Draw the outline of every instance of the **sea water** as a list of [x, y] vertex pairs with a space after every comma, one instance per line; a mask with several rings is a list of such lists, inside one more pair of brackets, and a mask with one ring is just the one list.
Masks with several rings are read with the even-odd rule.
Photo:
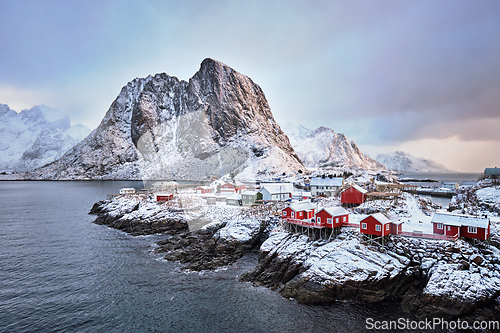
[[350, 332], [365, 332], [365, 321], [369, 318], [376, 320], [396, 320], [400, 318], [414, 318], [401, 310], [397, 301], [375, 305], [341, 302], [323, 306], [308, 306], [283, 298], [278, 292], [238, 281], [238, 276], [255, 266], [257, 258], [251, 255], [244, 257], [235, 264], [213, 272], [187, 273], [180, 270], [180, 264], [165, 261], [152, 253], [155, 242], [165, 236], [134, 237], [120, 231], [91, 223], [95, 217], [87, 214], [94, 202], [105, 199], [123, 187], [142, 187], [142, 182], [100, 182], [96, 181], [78, 182], [44, 182], [0, 181], [0, 332]]

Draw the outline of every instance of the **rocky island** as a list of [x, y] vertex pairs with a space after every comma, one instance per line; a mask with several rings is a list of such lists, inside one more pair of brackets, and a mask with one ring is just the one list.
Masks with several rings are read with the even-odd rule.
[[[172, 205], [158, 204], [146, 195], [140, 196], [121, 196], [96, 203], [90, 212], [97, 215], [95, 223], [107, 225], [135, 235], [156, 233], [165, 234], [165, 239], [158, 242], [155, 252], [163, 255], [166, 260], [179, 262], [184, 269], [196, 271], [213, 269], [231, 264], [251, 252], [259, 252], [259, 259], [254, 268], [242, 275], [239, 279], [276, 290], [283, 296], [305, 304], [326, 304], [341, 300], [368, 303], [391, 301], [399, 302], [402, 308], [420, 318], [479, 318], [488, 319], [497, 318], [500, 313], [500, 251], [496, 242], [496, 228], [492, 227], [492, 245], [474, 245], [464, 240], [451, 241], [393, 236], [385, 246], [362, 244], [356, 228], [345, 227], [337, 237], [332, 239], [312, 239], [306, 235], [287, 231], [277, 214], [285, 205], [276, 203], [252, 207], [203, 206], [196, 200], [192, 201], [194, 209], [179, 209]], [[199, 230], [188, 231], [189, 220], [202, 218], [211, 221]], [[407, 207], [399, 205], [399, 213], [404, 215]]]

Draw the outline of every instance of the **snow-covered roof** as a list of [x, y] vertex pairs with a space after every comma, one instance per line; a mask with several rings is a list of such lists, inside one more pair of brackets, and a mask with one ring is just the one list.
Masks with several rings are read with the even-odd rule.
[[208, 186], [198, 186], [197, 189], [199, 188], [204, 189], [210, 190], [213, 189], [212, 187]]
[[247, 190], [243, 192], [240, 194], [245, 195], [251, 195], [253, 196], [257, 194], [259, 192], [255, 191], [249, 191]]
[[290, 205], [290, 208], [295, 211], [308, 211], [313, 209], [316, 207], [309, 201], [304, 201], [300, 202], [294, 203]]
[[350, 213], [345, 209], [342, 207], [339, 206], [335, 207], [327, 207], [322, 209], [324, 210], [334, 217], [336, 216], [347, 215]]
[[318, 177], [313, 177], [310, 182], [311, 187], [312, 186], [331, 186], [342, 187], [343, 185], [343, 177], [324, 178]]
[[354, 188], [361, 193], [366, 194], [368, 191], [364, 189], [358, 185], [357, 184], [353, 184], [349, 186], [346, 190], [352, 187]]
[[293, 184], [290, 183], [291, 187], [286, 183], [281, 183], [283, 184], [277, 183], [274, 184], [262, 184], [261, 186], [261, 190], [266, 189], [270, 194], [283, 193], [291, 193], [293, 190]]
[[226, 197], [226, 200], [241, 200], [241, 195], [237, 194], [236, 194]]
[[470, 226], [474, 227], [487, 228], [489, 224], [489, 218], [483, 218], [467, 215], [447, 213], [444, 212], [434, 213], [431, 222], [434, 223], [441, 223], [445, 225], [458, 226]]
[[399, 221], [399, 217], [393, 213], [388, 211], [384, 212], [383, 212], [372, 214], [371, 216], [373, 217], [382, 224], [393, 223], [398, 223]]
[[120, 191], [135, 191], [135, 188], [121, 188]]
[[156, 196], [170, 196], [174, 194], [171, 193], [161, 192], [157, 192], [153, 194]]

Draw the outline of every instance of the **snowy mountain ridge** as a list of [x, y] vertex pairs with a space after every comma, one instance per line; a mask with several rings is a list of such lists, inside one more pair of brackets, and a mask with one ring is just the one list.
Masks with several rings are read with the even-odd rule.
[[407, 173], [432, 172], [438, 173], [443, 172], [449, 172], [453, 171], [445, 166], [434, 161], [429, 159], [418, 157], [413, 156], [407, 153], [400, 151], [396, 151], [396, 152], [377, 155], [376, 160], [384, 165], [387, 169]]
[[200, 180], [228, 174], [243, 179], [251, 179], [259, 175], [297, 171], [304, 168], [285, 135], [274, 119], [262, 89], [249, 78], [220, 62], [207, 58], [201, 63], [200, 70], [187, 82], [163, 73], [135, 79], [124, 86], [99, 125], [90, 135], [57, 161], [28, 175], [31, 179], [179, 179]]
[[363, 154], [354, 142], [347, 139], [345, 135], [341, 133], [337, 133], [332, 129], [324, 127], [320, 127], [314, 130], [310, 130], [301, 125], [297, 126], [290, 123], [285, 123], [282, 127], [289, 138], [290, 142], [305, 166], [314, 168], [323, 167], [354, 167], [366, 169], [384, 169], [383, 165]]
[[90, 129], [80, 124], [71, 125], [69, 117], [59, 110], [43, 105], [39, 105], [23, 110], [19, 113], [11, 109], [5, 104], [0, 104], [0, 172], [24, 172], [36, 169], [53, 161], [61, 156], [90, 133]]

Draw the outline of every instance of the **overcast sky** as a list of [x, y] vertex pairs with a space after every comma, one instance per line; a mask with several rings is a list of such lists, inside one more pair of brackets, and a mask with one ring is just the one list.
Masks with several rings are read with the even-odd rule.
[[198, 70], [202, 59], [209, 57], [219, 60], [248, 76], [262, 87], [278, 123], [288, 121], [313, 129], [320, 126], [327, 126], [355, 141], [364, 152], [374, 156], [378, 153], [399, 149], [414, 155], [433, 159], [455, 170], [481, 172], [486, 167], [500, 166], [500, 0], [420, 0], [266, 1], [90, 1], [0, 0], [0, 102], [17, 111], [40, 104], [56, 107], [69, 115], [73, 121], [95, 128], [123, 86], [134, 78], [162, 72], [187, 80]]

